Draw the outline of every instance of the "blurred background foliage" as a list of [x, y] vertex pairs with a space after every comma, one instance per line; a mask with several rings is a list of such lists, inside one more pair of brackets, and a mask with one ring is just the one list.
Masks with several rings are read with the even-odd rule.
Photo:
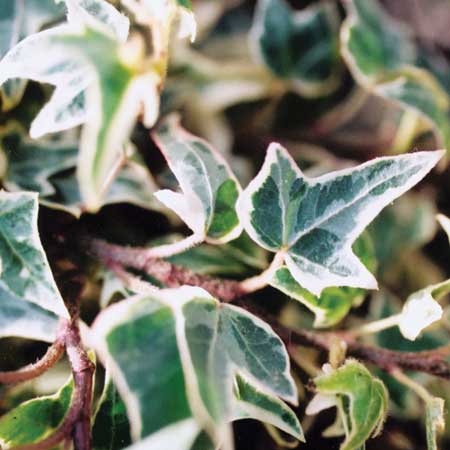
[[[161, 115], [178, 110], [185, 128], [207, 139], [226, 156], [244, 187], [260, 167], [268, 144], [276, 140], [286, 147], [308, 175], [313, 176], [363, 162], [378, 156], [446, 147], [449, 152], [450, 120], [447, 97], [450, 93], [450, 4], [449, 0], [355, 1], [362, 9], [352, 12], [350, 2], [261, 0], [258, 5], [252, 0], [193, 0], [193, 7], [198, 25], [196, 43], [174, 40], [166, 84], [162, 94]], [[0, 121], [0, 172], [3, 187], [9, 190], [32, 190], [41, 193], [40, 233], [54, 270], [70, 267], [67, 255], [76, 260], [89, 279], [83, 302], [83, 318], [88, 324], [101, 308], [124, 295], [125, 289], [118, 280], [88, 263], [71, 245], [71, 234], [84, 230], [116, 242], [133, 245], [168, 240], [185, 229], [178, 219], [164, 209], [152, 195], [158, 188], [170, 188], [176, 183], [142, 123], [135, 125], [129, 159], [111, 185], [98, 214], [85, 214], [75, 175], [78, 129], [35, 140], [27, 137], [31, 121], [52, 94], [50, 86], [13, 81], [3, 88]], [[446, 162], [415, 189], [387, 208], [371, 225], [366, 238], [372, 242], [365, 250], [380, 284], [380, 291], [361, 294], [348, 305], [353, 311], [334, 327], [355, 325], [397, 313], [410, 293], [450, 276], [450, 249], [446, 235], [436, 227], [435, 213], [450, 215], [450, 171]], [[175, 257], [171, 261], [202, 273], [234, 278], [255, 274], [267, 265], [267, 254], [244, 236], [219, 248], [205, 244]], [[367, 443], [367, 449], [424, 449], [423, 408], [416, 396], [386, 374], [379, 373], [390, 391], [390, 414], [381, 437]], [[0, 412], [4, 412], [25, 399], [56, 392], [66, 381], [68, 369], [64, 362], [35, 381], [14, 387], [0, 387]], [[430, 349], [447, 343], [450, 335], [450, 307], [444, 298], [445, 319], [413, 343], [403, 338], [396, 328], [367, 339], [385, 348], [404, 350]], [[312, 327], [314, 317], [307, 309], [270, 287], [257, 295], [266, 308], [279, 315], [281, 321], [292, 326]], [[297, 410], [307, 437], [306, 449], [338, 449], [339, 439], [323, 439], [320, 432], [333, 421], [333, 412], [305, 418], [304, 407], [311, 394], [298, 385], [304, 399]], [[51, 1], [26, 0], [26, 18], [16, 39], [60, 22], [65, 12]], [[3, 370], [19, 367], [42, 355], [46, 346], [18, 339], [0, 340], [0, 365]], [[279, 448], [260, 423], [245, 420], [235, 425], [238, 450], [255, 450]], [[304, 384], [323, 361], [316, 350], [305, 350], [309, 362], [295, 361], [295, 374]], [[423, 375], [414, 376], [434, 394], [450, 400], [449, 383]], [[441, 448], [450, 448], [450, 422]], [[353, 25], [345, 18], [353, 14]], [[0, 57], [7, 50], [0, 45]]]

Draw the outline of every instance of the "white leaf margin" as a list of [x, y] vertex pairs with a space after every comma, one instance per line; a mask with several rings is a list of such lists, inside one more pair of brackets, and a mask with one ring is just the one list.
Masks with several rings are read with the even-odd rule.
[[[341, 79], [342, 74], [342, 70], [339, 70], [334, 73], [325, 81], [306, 81], [291, 76], [287, 81], [291, 84], [294, 91], [307, 98], [314, 98], [328, 95], [334, 92], [337, 88]], [[265, 33], [264, 24], [265, 10], [270, 0], [258, 0], [252, 26], [249, 35], [249, 46], [255, 61], [264, 66], [267, 66], [262, 52], [259, 43], [261, 36]], [[309, 20], [309, 19], [319, 7], [323, 9], [331, 26], [338, 32], [340, 24], [338, 12], [334, 3], [323, 1], [308, 6], [304, 9], [299, 11], [293, 11], [289, 3], [285, 0], [277, 0], [284, 4], [290, 11], [293, 22], [298, 25]], [[270, 71], [270, 67], [266, 68]]]
[[[162, 306], [170, 308], [173, 312], [175, 320], [175, 333], [185, 380], [187, 396], [194, 417], [198, 426], [203, 428], [212, 436], [216, 436], [217, 441], [222, 442], [225, 449], [231, 449], [231, 430], [228, 426], [216, 433], [214, 423], [202, 400], [194, 367], [185, 336], [185, 318], [182, 311], [184, 305], [194, 299], [203, 299], [218, 302], [208, 292], [201, 288], [193, 286], [184, 286], [174, 289], [161, 289], [150, 294], [142, 294], [134, 296], [110, 306], [98, 315], [89, 332], [87, 341], [97, 352], [101, 361], [108, 369], [125, 403], [130, 422], [131, 434], [133, 441], [137, 441], [140, 437], [142, 428], [138, 398], [129, 390], [127, 382], [122, 372], [110, 354], [102, 337], [106, 336], [115, 328], [134, 316], [133, 307], [148, 297], [160, 302]], [[284, 345], [282, 347], [286, 363], [285, 375], [290, 380], [293, 394], [289, 396], [282, 396], [262, 385], [253, 376], [241, 372], [238, 367], [234, 368], [235, 373], [251, 381], [254, 386], [263, 392], [276, 397], [280, 397], [295, 405], [298, 404], [297, 388], [290, 375], [290, 360]], [[232, 305], [220, 305], [232, 309], [247, 316], [267, 332], [281, 340], [267, 323], [244, 310]], [[230, 380], [234, 379], [230, 375]]]
[[[218, 239], [211, 238], [207, 236], [208, 229], [214, 217], [214, 194], [211, 189], [209, 183], [206, 186], [210, 195], [211, 205], [211, 218], [207, 218], [203, 205], [200, 199], [190, 186], [174, 168], [171, 157], [167, 151], [156, 130], [152, 134], [152, 138], [160, 150], [166, 160], [168, 165], [178, 182], [182, 192], [176, 192], [166, 189], [161, 190], [154, 193], [157, 199], [167, 207], [175, 212], [188, 226], [193, 231], [193, 235], [189, 238], [195, 243], [200, 243], [204, 241], [210, 244], [215, 245], [225, 244], [239, 237], [243, 230], [236, 203], [236, 212], [238, 216], [239, 222], [230, 232]], [[198, 141], [208, 149], [217, 163], [223, 165], [229, 178], [234, 181], [238, 192], [238, 200], [242, 192], [242, 188], [237, 178], [223, 155], [208, 142], [204, 139], [189, 132], [180, 125], [181, 117], [176, 113], [168, 116], [165, 120], [165, 124], [171, 129], [170, 133], [174, 139], [184, 141]], [[191, 153], [198, 159], [205, 170], [205, 174], [208, 174], [208, 170], [200, 159], [193, 150]]]
[[57, 298], [58, 302], [54, 305], [43, 304], [32, 299], [24, 298], [24, 300], [35, 304], [57, 315], [57, 316], [69, 319], [70, 317], [69, 313], [60, 294], [50, 268], [50, 265], [39, 237], [38, 222], [38, 194], [33, 192], [27, 192], [23, 191], [15, 193], [10, 193], [0, 189], [0, 202], [4, 199], [8, 201], [13, 201], [25, 196], [30, 198], [33, 203], [33, 207], [31, 210], [31, 214], [30, 221], [32, 233], [29, 239], [34, 248], [39, 251], [49, 275], [47, 282], [48, 281]]
[[[352, 174], [356, 169], [361, 170], [385, 160], [397, 160], [427, 157], [423, 168], [408, 180], [403, 186], [389, 189], [390, 197], [397, 198], [419, 182], [437, 163], [445, 154], [445, 150], [418, 152], [392, 157], [382, 157], [373, 159], [357, 166], [330, 172], [324, 175], [313, 178], [305, 176], [287, 150], [278, 143], [271, 143], [267, 151], [266, 157], [258, 174], [242, 192], [237, 201], [236, 208], [239, 218], [245, 230], [258, 245], [272, 252], [285, 253], [284, 259], [293, 276], [299, 284], [317, 296], [327, 287], [333, 286], [337, 287], [344, 286], [368, 289], [378, 289], [378, 284], [376, 279], [353, 252], [352, 245], [357, 238], [387, 204], [383, 200], [384, 196], [377, 202], [373, 202], [371, 207], [364, 217], [346, 238], [347, 243], [338, 254], [358, 271], [356, 276], [342, 278], [329, 272], [322, 280], [310, 273], [300, 269], [289, 254], [289, 248], [303, 236], [322, 223], [330, 219], [337, 214], [335, 211], [327, 216], [321, 218], [306, 229], [291, 238], [289, 242], [284, 242], [281, 248], [272, 247], [261, 241], [250, 219], [252, 213], [255, 209], [252, 203], [253, 194], [261, 188], [265, 181], [269, 177], [272, 164], [276, 164], [278, 151], [290, 162], [291, 168], [297, 175], [306, 181], [309, 187], [330, 181], [336, 178]], [[306, 259], [307, 264], [313, 266], [317, 273], [323, 272], [323, 267]], [[364, 191], [351, 202], [353, 203], [368, 193]], [[298, 259], [302, 256], [293, 255]], [[351, 203], [343, 207], [348, 208]], [[283, 227], [285, 229], [283, 216]], [[282, 210], [284, 205], [280, 205]]]

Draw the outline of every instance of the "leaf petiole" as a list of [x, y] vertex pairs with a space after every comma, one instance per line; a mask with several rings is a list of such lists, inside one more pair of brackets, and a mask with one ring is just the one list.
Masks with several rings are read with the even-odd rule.
[[399, 325], [401, 314], [397, 314], [378, 320], [373, 321], [352, 329], [351, 329], [346, 332], [353, 337], [357, 337], [365, 335], [374, 334], [389, 328], [391, 328]]
[[276, 253], [269, 267], [260, 274], [250, 278], [244, 280], [240, 282], [240, 286], [243, 292], [250, 293], [261, 289], [268, 285], [276, 270], [283, 266], [286, 253], [285, 249]]
[[195, 233], [179, 241], [174, 242], [174, 243], [157, 246], [147, 249], [143, 252], [143, 256], [150, 258], [164, 258], [172, 256], [186, 251], [200, 244], [204, 241], [204, 236]]

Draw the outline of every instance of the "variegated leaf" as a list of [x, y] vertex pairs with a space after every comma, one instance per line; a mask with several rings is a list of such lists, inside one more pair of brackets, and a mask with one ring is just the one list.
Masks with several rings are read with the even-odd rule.
[[95, 450], [120, 450], [131, 444], [130, 427], [129, 422], [127, 418], [125, 405], [120, 396], [108, 372], [105, 377], [105, 385], [97, 409], [93, 423], [92, 430], [92, 448]]
[[403, 25], [395, 21], [383, 11], [377, 0], [350, 0], [348, 4], [348, 17], [342, 28], [341, 33], [342, 54], [357, 82], [370, 91], [418, 113], [428, 125], [435, 129], [440, 145], [450, 149], [450, 122], [449, 118], [450, 98], [443, 87], [435, 76], [421, 60], [423, 56], [414, 42], [412, 32]]
[[[25, 138], [18, 131], [3, 135], [0, 145], [7, 159], [7, 168], [2, 180], [6, 188], [15, 191], [25, 190], [39, 193], [39, 199], [41, 203], [52, 208], [63, 210], [79, 217], [86, 207], [81, 196], [75, 172], [77, 162], [78, 146], [73, 139], [47, 139], [33, 140]], [[117, 174], [104, 194], [102, 205], [118, 203], [130, 203], [144, 208], [160, 210], [162, 206], [155, 199], [153, 194], [156, 190], [156, 185], [148, 170], [138, 154], [130, 152], [127, 160]]]
[[[450, 292], [450, 279], [440, 283], [426, 287], [410, 295], [404, 305], [399, 317], [399, 327], [400, 331], [404, 337], [410, 340], [415, 340], [427, 326], [441, 319], [444, 311], [438, 301]], [[438, 220], [448, 234], [448, 226], [450, 222], [448, 218], [442, 215], [437, 215]]]
[[[365, 291], [361, 289], [345, 287], [328, 287], [321, 293], [320, 297], [316, 297], [307, 290], [301, 287], [293, 277], [286, 266], [284, 266], [276, 271], [270, 283], [274, 287], [300, 302], [315, 314], [314, 327], [330, 327], [340, 322], [348, 313], [353, 306], [359, 306], [364, 298]], [[356, 256], [359, 257], [367, 269], [372, 272], [376, 269], [376, 263], [373, 252], [373, 247], [369, 234], [365, 233], [353, 244], [353, 250]]]
[[399, 317], [399, 327], [400, 331], [404, 337], [410, 340], [415, 340], [425, 328], [442, 318], [443, 310], [437, 300], [450, 291], [450, 279], [441, 283], [427, 287], [410, 295], [404, 305]]
[[443, 155], [443, 151], [431, 152], [421, 152], [395, 157], [375, 159], [359, 166], [334, 172], [312, 179], [305, 176], [285, 149], [278, 144], [273, 143], [269, 147], [265, 161], [259, 173], [240, 196], [237, 205], [237, 212], [246, 231], [259, 245], [273, 252], [281, 253], [292, 276], [299, 284], [317, 296], [328, 286], [345, 286], [372, 289], [377, 287], [376, 280], [352, 251], [352, 244], [365, 228], [383, 208], [420, 181], [437, 163]]
[[217, 443], [221, 442], [224, 448], [230, 448], [231, 438], [229, 422], [235, 418], [235, 402], [239, 399], [234, 393], [238, 374], [251, 385], [242, 386], [241, 401], [248, 403], [247, 414], [269, 420], [301, 438], [301, 433], [292, 420], [292, 414], [283, 417], [281, 411], [287, 412], [277, 397], [296, 403], [296, 389], [289, 372], [289, 360], [283, 344], [267, 324], [241, 309], [230, 305], [221, 305], [201, 288], [183, 287], [176, 289], [160, 290], [154, 294], [134, 297], [109, 307], [99, 316], [93, 328], [97, 349], [102, 360], [109, 370], [127, 407], [133, 440], [149, 436], [150, 441], [161, 440], [161, 434], [170, 440], [173, 449], [182, 449], [186, 442], [184, 438], [165, 432], [181, 423], [190, 423], [192, 427], [192, 443], [202, 429]]
[[334, 3], [323, 2], [309, 7], [304, 10], [294, 12], [285, 0], [259, 0], [251, 35], [252, 43], [256, 53], [274, 75], [281, 79], [285, 80], [297, 91], [302, 95], [309, 97], [324, 96], [335, 90], [339, 84], [341, 73], [341, 65], [339, 57], [338, 46], [339, 14]]
[[0, 288], [10, 295], [4, 297], [7, 302], [12, 296], [24, 301], [33, 303], [44, 309], [52, 312], [59, 316], [68, 317], [68, 313], [57, 288], [43, 248], [40, 241], [37, 225], [38, 205], [38, 198], [37, 194], [23, 192], [17, 193], [8, 193], [0, 190], [0, 253], [1, 271]]
[[[126, 39], [128, 32], [128, 20], [104, 0], [67, 0], [67, 23], [24, 38], [21, 42], [10, 50], [0, 63], [1, 72], [0, 84], [11, 78], [26, 78], [45, 83], [54, 84], [56, 88], [50, 100], [44, 107], [32, 123], [30, 132], [32, 137], [38, 137], [51, 132], [60, 131], [83, 123], [86, 119], [87, 110], [85, 102], [85, 89], [94, 82], [94, 75], [86, 63], [71, 52], [68, 48], [64, 48], [58, 38], [65, 35], [76, 34], [85, 26], [94, 27], [122, 42]], [[45, 57], [36, 58], [36, 53]]]
[[[101, 199], [109, 176], [122, 153], [136, 118], [143, 108], [143, 122], [150, 127], [156, 119], [159, 102], [158, 82], [160, 77], [151, 69], [144, 71], [139, 67], [142, 47], [136, 42], [122, 43], [127, 36], [128, 20], [103, 0], [68, 0], [68, 23], [44, 31], [26, 38], [10, 51], [0, 63], [0, 83], [17, 76], [56, 85], [54, 95], [32, 124], [31, 135], [37, 137], [50, 131], [58, 131], [86, 122], [82, 135], [78, 171], [81, 194], [89, 210], [97, 210], [101, 205]], [[36, 58], [36, 53], [49, 56]]]
[[340, 450], [357, 450], [362, 447], [369, 438], [376, 435], [380, 432], [387, 413], [388, 403], [388, 394], [386, 388], [380, 380], [372, 376], [364, 366], [355, 360], [347, 360], [344, 365], [336, 369], [331, 369], [313, 380], [318, 393], [326, 395], [335, 395], [338, 403], [338, 412], [342, 417], [346, 436], [344, 442], [340, 445]]
[[165, 190], [160, 191], [155, 194], [158, 199], [182, 218], [200, 240], [204, 239], [213, 243], [223, 243], [237, 238], [242, 230], [235, 209], [235, 205], [241, 189], [239, 183], [222, 156], [203, 140], [187, 132], [180, 126], [176, 117], [172, 116], [162, 123], [153, 136], [166, 159], [170, 168], [176, 177], [180, 185], [182, 193]]
[[[21, 0], [0, 0], [0, 35], [2, 38], [0, 41], [0, 60], [20, 40], [38, 31], [46, 24], [59, 19], [64, 16], [64, 8], [62, 4], [58, 4], [53, 0]], [[16, 106], [20, 101], [26, 86], [26, 81], [18, 78], [9, 80], [1, 87], [0, 92], [2, 100], [2, 111], [9, 110]]]
[[30, 446], [38, 443], [57, 430], [70, 406], [71, 398], [73, 390], [73, 383], [71, 377], [66, 384], [54, 395], [36, 398], [23, 403], [2, 416], [0, 419], [0, 442], [3, 450], [7, 450], [11, 448], [26, 446]]
[[52, 343], [56, 338], [58, 323], [58, 317], [50, 311], [46, 310], [31, 302], [21, 300], [10, 292], [2, 287], [0, 287], [0, 338], [7, 337], [17, 337], [37, 340]]

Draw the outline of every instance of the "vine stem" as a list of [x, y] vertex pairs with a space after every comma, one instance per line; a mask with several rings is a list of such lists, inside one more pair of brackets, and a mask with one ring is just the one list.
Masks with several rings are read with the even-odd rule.
[[[142, 252], [137, 249], [114, 245], [98, 239], [85, 239], [82, 243], [88, 253], [95, 257], [108, 267], [119, 268], [126, 275], [125, 267], [129, 267], [143, 271], [161, 281], [168, 287], [178, 287], [186, 284], [202, 287], [215, 297], [225, 302], [233, 302], [263, 319], [272, 326], [274, 330], [286, 344], [288, 348], [292, 345], [302, 345], [330, 352], [338, 339], [344, 341], [347, 346], [347, 355], [375, 365], [385, 371], [390, 372], [396, 368], [427, 373], [450, 380], [450, 365], [445, 359], [450, 353], [450, 345], [430, 351], [414, 352], [403, 352], [377, 347], [356, 341], [351, 332], [319, 332], [301, 329], [293, 329], [280, 324], [277, 318], [269, 315], [253, 305], [246, 296], [254, 286], [263, 287], [261, 283], [250, 282], [250, 289], [238, 281], [215, 278], [198, 274], [160, 259], [143, 257]], [[272, 270], [279, 262], [278, 257], [274, 260], [268, 270]]]
[[276, 253], [271, 263], [267, 269], [260, 274], [254, 277], [249, 278], [240, 282], [240, 286], [243, 292], [247, 294], [254, 292], [263, 288], [267, 286], [275, 272], [283, 265], [285, 256], [285, 251], [281, 251]]
[[[137, 247], [126, 247], [108, 243], [102, 240], [86, 238], [83, 244], [89, 253], [115, 272], [120, 271], [120, 277], [126, 281], [132, 280], [135, 285], [139, 280], [135, 277], [127, 276], [123, 267], [128, 267], [143, 271], [170, 288], [185, 285], [199, 286], [207, 290], [210, 294], [219, 298], [225, 302], [231, 302], [245, 295], [261, 289], [267, 286], [275, 271], [282, 266], [285, 256], [285, 251], [277, 252], [268, 268], [258, 275], [241, 281], [221, 279], [199, 274], [154, 256], [155, 253], [162, 255], [166, 252], [157, 251], [165, 246], [148, 249]], [[174, 244], [180, 244], [184, 248], [186, 239]], [[122, 271], [118, 267], [122, 266]], [[171, 252], [167, 254], [175, 254]]]
[[[175, 288], [184, 285], [198, 286], [204, 288], [212, 295], [226, 302], [231, 302], [247, 293], [243, 288], [240, 281], [220, 279], [198, 274], [189, 270], [173, 264], [160, 258], [149, 257], [144, 249], [132, 247], [124, 247], [117, 245], [108, 243], [102, 240], [86, 238], [82, 243], [88, 253], [92, 256], [101, 261], [104, 265], [117, 273], [118, 268], [122, 266], [121, 277], [126, 281], [126, 273], [123, 269], [127, 267], [136, 269], [142, 271], [158, 280], [166, 286], [170, 288]], [[133, 281], [136, 282], [136, 276]]]
[[181, 253], [190, 249], [202, 243], [204, 239], [204, 236], [195, 233], [179, 241], [170, 244], [166, 244], [149, 248], [143, 249], [142, 250], [144, 257], [151, 258], [162, 258], [169, 257], [173, 255]]
[[41, 441], [36, 443], [14, 447], [10, 450], [46, 450], [50, 449], [72, 436], [74, 446], [74, 450], [90, 450], [91, 446], [90, 437], [90, 427], [92, 384], [94, 369], [94, 365], [89, 359], [81, 343], [77, 318], [69, 321], [64, 319], [61, 326], [61, 333], [66, 351], [72, 368], [72, 372], [74, 383], [74, 387], [70, 407], [61, 424], [55, 432]]
[[396, 369], [391, 372], [391, 375], [399, 382], [407, 387], [415, 393], [419, 397], [425, 402], [432, 400], [432, 396], [424, 387], [407, 376], [400, 370]]
[[65, 346], [64, 345], [64, 328], [60, 326], [55, 342], [50, 346], [44, 356], [35, 363], [30, 364], [20, 369], [13, 371], [6, 371], [0, 372], [0, 384], [9, 384], [27, 381], [37, 377], [42, 374], [54, 365], [61, 357], [64, 353]]

